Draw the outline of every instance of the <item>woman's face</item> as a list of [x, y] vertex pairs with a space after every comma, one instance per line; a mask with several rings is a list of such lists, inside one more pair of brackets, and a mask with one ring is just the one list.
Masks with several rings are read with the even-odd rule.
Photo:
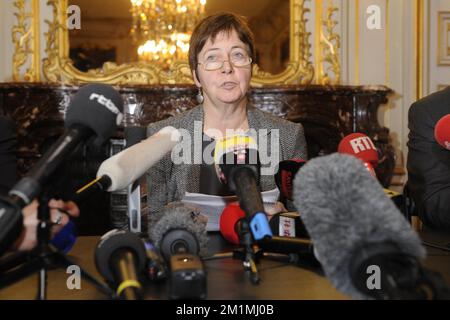
[[[228, 61], [234, 57], [238, 57], [243, 54], [248, 56], [249, 52], [248, 46], [240, 40], [235, 30], [229, 33], [224, 32], [220, 32], [216, 37], [213, 44], [209, 38], [198, 55], [198, 62], [201, 64], [197, 66], [197, 78], [194, 70], [194, 80], [197, 86], [202, 88], [205, 101], [215, 105], [232, 104], [238, 103], [245, 97], [250, 84], [251, 72], [251, 64], [244, 67], [235, 67]], [[204, 62], [213, 61], [224, 61], [222, 68], [211, 71], [204, 70]]]

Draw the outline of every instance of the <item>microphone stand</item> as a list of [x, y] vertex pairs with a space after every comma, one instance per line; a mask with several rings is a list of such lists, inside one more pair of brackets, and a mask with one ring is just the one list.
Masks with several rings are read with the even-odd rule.
[[242, 250], [237, 249], [233, 251], [233, 258], [242, 260], [244, 269], [246, 273], [248, 273], [251, 283], [255, 285], [259, 284], [261, 280], [256, 264], [259, 260], [259, 256], [263, 253], [260, 251], [255, 253], [253, 249], [254, 241], [250, 229], [249, 224], [247, 218], [241, 220], [240, 231], [239, 230], [240, 243], [244, 245]]
[[[51, 229], [54, 224], [50, 219], [50, 210], [48, 206], [49, 198], [45, 191], [39, 198], [38, 216], [37, 237], [38, 244], [36, 248], [29, 253], [14, 254], [12, 257], [8, 257], [0, 262], [0, 289], [8, 286], [27, 277], [35, 272], [39, 272], [37, 300], [45, 300], [47, 297], [47, 272], [49, 269], [62, 268], [66, 269], [72, 265], [77, 265], [72, 261], [63, 253], [50, 244], [51, 233]], [[85, 270], [80, 267], [81, 276], [111, 298], [115, 297], [114, 292], [107, 286], [103, 284]]]

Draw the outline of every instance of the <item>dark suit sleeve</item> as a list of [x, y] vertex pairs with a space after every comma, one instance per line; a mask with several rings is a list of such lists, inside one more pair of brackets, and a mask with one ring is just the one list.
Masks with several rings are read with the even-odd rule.
[[14, 123], [6, 117], [0, 117], [0, 194], [5, 195], [17, 181], [17, 177], [16, 150], [17, 141], [16, 136]]
[[446, 229], [450, 229], [450, 151], [444, 149], [434, 140], [434, 128], [437, 121], [440, 117], [433, 112], [433, 108], [440, 108], [438, 101], [429, 102], [427, 100], [415, 103], [409, 109], [408, 120], [408, 125], [410, 130], [408, 144], [408, 155], [407, 164], [408, 176], [407, 189], [409, 194], [414, 201], [416, 205], [418, 213], [422, 221], [429, 226]]

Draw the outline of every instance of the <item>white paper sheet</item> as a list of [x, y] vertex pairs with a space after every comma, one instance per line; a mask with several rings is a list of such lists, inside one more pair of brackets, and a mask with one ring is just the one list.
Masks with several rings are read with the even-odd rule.
[[[207, 227], [207, 231], [219, 231], [219, 222], [220, 216], [222, 212], [226, 205], [232, 202], [238, 201], [237, 196], [229, 196], [223, 197], [197, 193], [192, 193], [186, 192], [182, 202], [192, 205], [199, 209], [203, 215], [205, 215], [208, 219]], [[267, 191], [261, 193], [262, 197], [264, 203], [271, 204], [275, 203], [278, 199], [279, 195], [279, 191], [276, 187], [275, 189]]]

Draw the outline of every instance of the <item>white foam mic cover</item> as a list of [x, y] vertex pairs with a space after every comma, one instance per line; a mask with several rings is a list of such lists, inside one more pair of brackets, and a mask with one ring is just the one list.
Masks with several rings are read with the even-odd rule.
[[168, 152], [172, 150], [179, 141], [181, 136], [180, 132], [174, 127], [168, 126], [163, 128], [145, 140], [126, 149], [106, 160], [102, 163], [97, 173], [97, 177], [108, 176], [111, 180], [111, 186], [106, 190], [110, 192], [124, 189], [125, 188], [139, 178], [151, 167], [164, 157]]

